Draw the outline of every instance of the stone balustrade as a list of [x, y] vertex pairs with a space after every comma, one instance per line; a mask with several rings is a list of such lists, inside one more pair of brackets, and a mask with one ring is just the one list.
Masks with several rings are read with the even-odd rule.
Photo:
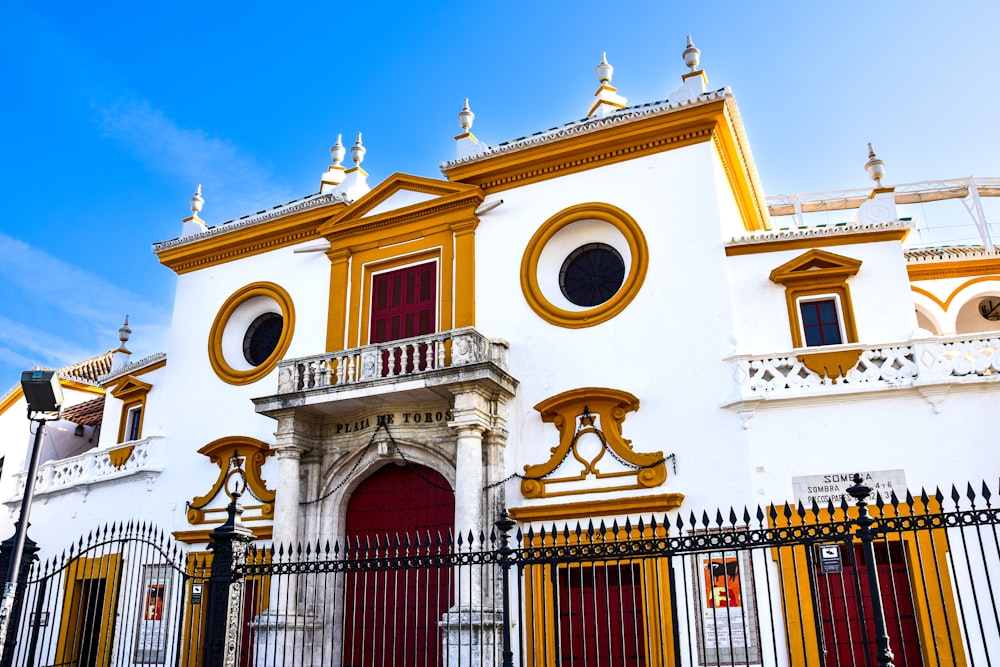
[[[63, 491], [78, 490], [88, 491], [91, 486], [112, 482], [116, 480], [141, 474], [153, 476], [163, 470], [162, 456], [163, 436], [155, 436], [121, 444], [109, 449], [93, 449], [73, 457], [49, 461], [39, 466], [36, 478], [35, 497]], [[27, 472], [20, 472], [15, 475], [16, 496], [5, 502], [9, 503], [19, 502], [25, 487]]]
[[491, 362], [503, 369], [507, 368], [507, 345], [505, 341], [490, 340], [471, 327], [420, 336], [302, 358], [288, 359], [279, 363], [278, 395], [327, 387], [345, 387], [367, 382], [393, 379], [483, 362]]
[[[921, 339], [899, 344], [860, 346], [856, 344], [802, 349], [771, 355], [739, 355], [729, 358], [736, 366], [735, 378], [738, 385], [739, 397], [736, 401], [787, 398], [841, 392], [878, 390], [896, 387], [916, 387], [937, 384], [996, 381], [1000, 374], [1000, 336], [972, 334]], [[860, 351], [857, 363], [840, 378], [825, 377], [807, 367], [803, 359], [807, 354]]]

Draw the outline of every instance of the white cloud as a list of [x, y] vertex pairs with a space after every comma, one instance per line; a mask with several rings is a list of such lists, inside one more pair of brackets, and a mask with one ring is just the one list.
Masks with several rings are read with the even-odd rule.
[[269, 172], [257, 164], [255, 160], [229, 141], [211, 136], [201, 130], [180, 127], [160, 110], [151, 107], [147, 100], [125, 97], [111, 103], [93, 102], [99, 126], [104, 133], [117, 141], [152, 170], [177, 178], [193, 188], [200, 183], [206, 187], [206, 197], [218, 203], [226, 202], [226, 208], [244, 214], [291, 199], [289, 188], [274, 184]]
[[125, 314], [129, 314], [136, 333], [133, 338], [146, 353], [164, 350], [170, 313], [145, 299], [90, 272], [68, 264], [39, 249], [0, 232], [0, 284], [18, 294], [20, 301], [31, 303], [31, 322], [15, 321], [25, 319], [4, 311], [4, 304], [0, 303], [0, 365], [7, 365], [6, 371], [38, 365], [58, 367], [86, 359], [117, 346], [117, 329]]

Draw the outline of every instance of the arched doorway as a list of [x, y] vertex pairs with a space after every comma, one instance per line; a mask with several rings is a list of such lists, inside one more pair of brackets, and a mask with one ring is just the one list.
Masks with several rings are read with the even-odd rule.
[[[373, 667], [410, 664], [437, 666], [439, 641], [437, 623], [452, 603], [450, 570], [446, 568], [407, 568], [402, 566], [397, 569], [353, 572], [348, 575], [345, 589], [344, 616], [343, 666], [363, 665]], [[451, 486], [441, 474], [427, 467], [410, 464], [384, 466], [362, 482], [352, 495], [348, 504], [345, 534], [349, 559], [364, 559], [435, 553], [453, 525], [455, 502]]]

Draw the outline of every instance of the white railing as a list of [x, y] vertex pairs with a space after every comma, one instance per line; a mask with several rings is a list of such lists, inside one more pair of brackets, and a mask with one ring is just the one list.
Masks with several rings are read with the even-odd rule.
[[[91, 486], [142, 473], [158, 473], [164, 469], [161, 458], [162, 436], [155, 436], [131, 442], [123, 443], [110, 449], [93, 449], [69, 458], [49, 461], [39, 466], [36, 477], [35, 496], [67, 490], [88, 490]], [[132, 447], [131, 453], [121, 466], [115, 466], [109, 453], [125, 447]], [[20, 499], [23, 493], [28, 472], [22, 472], [15, 475], [16, 496], [7, 502]]]
[[[874, 346], [844, 345], [801, 349], [773, 355], [740, 355], [729, 358], [735, 364], [740, 400], [791, 397], [822, 393], [858, 390], [876, 390], [893, 387], [962, 382], [995, 381], [995, 376], [1000, 376], [1000, 337], [971, 334], [915, 340], [908, 343]], [[808, 369], [799, 358], [803, 355], [844, 352], [861, 349], [857, 363], [841, 378], [835, 380]]]
[[279, 394], [323, 388], [354, 385], [358, 383], [411, 376], [436, 370], [489, 361], [506, 370], [508, 345], [504, 341], [488, 339], [472, 327], [454, 330], [307, 357], [285, 360], [279, 363]]

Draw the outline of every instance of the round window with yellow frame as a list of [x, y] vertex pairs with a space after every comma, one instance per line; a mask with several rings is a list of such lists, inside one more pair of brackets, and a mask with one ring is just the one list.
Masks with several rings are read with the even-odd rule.
[[521, 262], [521, 284], [524, 295], [532, 310], [547, 322], [564, 328], [585, 328], [607, 321], [619, 314], [636, 296], [644, 280], [648, 265], [648, 249], [644, 235], [635, 220], [623, 210], [610, 204], [593, 202], [576, 205], [562, 210], [544, 222], [529, 241]]
[[294, 329], [294, 307], [289, 293], [278, 285], [270, 282], [257, 282], [245, 286], [234, 293], [224, 302], [213, 323], [209, 338], [208, 349], [210, 363], [217, 376], [229, 385], [246, 385], [261, 379], [274, 369], [289, 347]]

